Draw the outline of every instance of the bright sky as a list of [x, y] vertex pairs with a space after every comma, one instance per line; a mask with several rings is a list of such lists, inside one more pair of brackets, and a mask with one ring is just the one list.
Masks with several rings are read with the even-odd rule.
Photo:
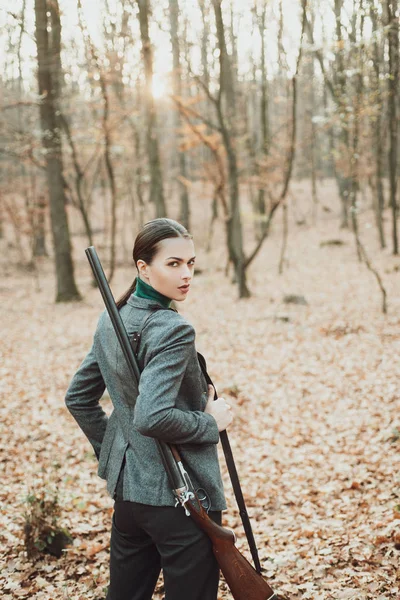
[[[168, 0], [153, 2], [153, 15], [151, 37], [155, 47], [154, 64], [154, 96], [160, 96], [164, 94], [168, 85], [167, 75], [171, 68], [172, 59], [170, 47], [168, 9]], [[250, 9], [254, 1], [233, 0], [236, 17], [235, 25], [238, 33], [239, 74], [248, 73], [252, 54], [258, 62], [260, 51], [260, 39], [258, 31], [254, 26]], [[11, 6], [7, 0], [0, 0], [0, 54], [2, 66], [6, 65], [8, 76], [17, 76], [16, 46], [19, 35], [18, 21], [11, 14], [20, 15], [23, 0], [14, 0]], [[283, 0], [284, 34], [283, 39], [290, 67], [294, 70], [300, 36], [300, 0]], [[36, 50], [34, 38], [34, 0], [26, 0], [26, 32], [22, 40], [23, 69], [26, 88], [32, 87], [35, 92], [36, 82], [32, 75], [36, 66]], [[81, 36], [78, 27], [76, 0], [59, 0], [62, 17], [64, 52], [63, 63], [67, 60], [68, 48], [71, 44], [81, 48]], [[197, 0], [180, 0], [180, 10], [188, 15], [189, 28], [186, 33], [187, 39], [192, 42], [193, 66], [195, 71], [200, 59], [200, 41], [202, 28], [201, 15]], [[102, 19], [104, 12], [104, 0], [81, 0], [86, 22], [92, 38], [97, 47], [102, 47]], [[271, 71], [276, 63], [277, 57], [276, 43], [279, 17], [278, 0], [269, 1], [266, 40], [267, 68]], [[329, 38], [332, 34], [333, 21], [332, 0], [317, 0], [318, 12], [324, 15], [326, 34]], [[126, 59], [132, 75], [140, 61], [140, 42]], [[133, 19], [133, 39], [139, 39], [140, 35], [137, 19]], [[108, 0], [111, 12], [120, 6], [119, 0]], [[79, 67], [74, 60], [71, 66], [72, 71], [79, 77]], [[11, 31], [11, 37], [14, 48], [10, 53], [7, 29]], [[316, 39], [320, 41], [322, 29], [316, 25]], [[224, 1], [223, 6], [229, 8], [229, 4]]]

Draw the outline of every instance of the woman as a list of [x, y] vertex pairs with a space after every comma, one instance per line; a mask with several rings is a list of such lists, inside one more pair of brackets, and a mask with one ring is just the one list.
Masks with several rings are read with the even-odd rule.
[[[91, 443], [99, 460], [98, 475], [107, 480], [107, 489], [114, 500], [110, 549], [110, 584], [106, 600], [151, 600], [161, 568], [163, 572], [166, 600], [217, 600], [219, 569], [208, 538], [175, 502], [154, 438], [179, 445], [182, 459], [196, 489], [205, 493], [209, 507], [209, 516], [220, 524], [222, 511], [226, 506], [217, 455], [218, 434], [232, 422], [230, 408], [222, 397], [214, 401], [214, 388], [208, 385], [197, 356], [194, 329], [180, 314], [170, 308], [171, 300], [182, 301], [187, 297], [194, 273], [195, 253], [192, 237], [182, 225], [170, 219], [160, 218], [147, 222], [134, 241], [133, 258], [138, 274], [133, 284], [116, 304], [131, 340], [135, 331], [141, 333], [136, 355], [141, 373], [139, 387], [132, 377], [106, 311], [101, 314], [91, 349], [73, 378], [66, 394], [66, 405]], [[113, 411], [108, 419], [99, 402], [106, 386], [113, 404]]]

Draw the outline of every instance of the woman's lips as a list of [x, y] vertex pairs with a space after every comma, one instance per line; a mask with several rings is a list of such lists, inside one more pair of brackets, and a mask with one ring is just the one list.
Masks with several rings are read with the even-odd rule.
[[179, 289], [183, 292], [187, 292], [189, 290], [190, 286], [191, 285], [187, 285], [185, 286], [181, 286], [177, 289]]

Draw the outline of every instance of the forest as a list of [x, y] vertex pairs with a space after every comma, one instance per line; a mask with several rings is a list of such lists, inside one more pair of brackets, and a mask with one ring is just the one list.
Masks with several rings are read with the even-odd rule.
[[[96, 472], [96, 457], [66, 410], [63, 399], [70, 379], [88, 351], [103, 304], [83, 250], [95, 245], [116, 298], [126, 290], [136, 276], [131, 249], [138, 230], [151, 218], [166, 217], [179, 221], [193, 234], [197, 258], [193, 290], [177, 308], [196, 328], [196, 346], [205, 356], [219, 395], [230, 399], [235, 415], [230, 435], [265, 575], [282, 600], [399, 599], [400, 442], [398, 356], [400, 345], [400, 273], [398, 215], [400, 61], [398, 0], [18, 0], [0, 5], [0, 252], [3, 345], [0, 351], [0, 471], [4, 485], [0, 490], [0, 588], [3, 598], [102, 600], [106, 592], [112, 502]], [[237, 532], [239, 549], [251, 560], [221, 453], [228, 505], [223, 523]], [[222, 579], [219, 600], [233, 597]], [[107, 392], [101, 401], [107, 412], [113, 407]], [[164, 598], [161, 578], [154, 598]]]

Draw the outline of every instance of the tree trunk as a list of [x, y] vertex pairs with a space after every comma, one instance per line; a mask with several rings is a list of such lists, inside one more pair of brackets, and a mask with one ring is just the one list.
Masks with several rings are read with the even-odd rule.
[[43, 195], [39, 195], [38, 199], [34, 204], [34, 213], [33, 217], [34, 229], [32, 256], [35, 257], [48, 256], [46, 245], [45, 228], [45, 217], [47, 210], [47, 203], [45, 198]]
[[[57, 0], [35, 0], [35, 26], [37, 50], [39, 95], [43, 98], [40, 104], [40, 113], [43, 142], [45, 153], [47, 179], [49, 192], [51, 224], [55, 256], [55, 265], [57, 284], [56, 302], [69, 301], [81, 299], [75, 282], [68, 222], [65, 205], [66, 199], [63, 184], [63, 172], [60, 126], [57, 110], [60, 73], [60, 50], [61, 26], [59, 20], [59, 9]], [[50, 22], [52, 35], [49, 37]], [[48, 19], [48, 12], [51, 16], [51, 20]]]
[[[261, 158], [264, 162], [269, 153], [270, 137], [270, 133], [268, 111], [268, 95], [267, 82], [265, 37], [266, 33], [266, 14], [267, 4], [264, 0], [261, 14], [257, 15], [259, 31], [261, 42], [261, 89], [260, 108], [261, 130]], [[265, 186], [261, 180], [259, 187], [258, 194], [258, 209], [259, 215], [266, 219]], [[260, 221], [259, 225], [258, 238], [262, 236], [265, 221]], [[259, 173], [260, 179], [263, 175]]]
[[[306, 111], [309, 122], [310, 130], [310, 142], [308, 146], [309, 158], [311, 174], [312, 200], [312, 221], [314, 225], [316, 224], [318, 199], [317, 192], [317, 175], [318, 153], [318, 142], [315, 123], [313, 118], [316, 110], [315, 75], [314, 55], [310, 52], [308, 56], [308, 62], [305, 71], [306, 78], [309, 83], [308, 98], [308, 110]], [[312, 44], [314, 25], [314, 16], [312, 13], [311, 17], [310, 30], [308, 30], [308, 42]]]
[[[346, 114], [345, 108], [346, 104], [346, 80], [344, 58], [344, 43], [342, 31], [342, 16], [343, 0], [334, 0], [336, 35], [335, 65], [336, 79], [336, 91], [339, 102], [339, 109], [343, 108], [343, 113]], [[349, 204], [352, 186], [351, 178], [348, 173], [343, 172], [343, 167], [336, 169], [337, 182], [342, 206], [342, 216], [341, 227], [346, 229], [349, 225]], [[338, 136], [339, 148], [338, 148], [340, 156], [344, 157], [348, 150], [350, 141], [349, 140], [348, 124], [345, 121], [341, 126], [340, 132]]]
[[234, 88], [234, 94], [235, 100], [239, 98], [240, 90], [237, 84], [238, 82], [238, 64], [239, 66], [238, 50], [237, 33], [235, 32], [234, 13], [234, 2], [231, 2], [230, 9], [230, 20], [229, 33], [231, 48], [231, 69], [232, 81]]
[[[360, 126], [363, 89], [363, 70], [362, 59], [360, 55], [360, 48], [362, 43], [363, 31], [364, 17], [361, 15], [360, 34], [360, 38], [353, 51], [356, 56], [356, 69], [354, 91], [354, 121], [353, 130], [352, 151], [350, 161], [350, 167], [351, 187], [350, 196], [352, 225], [356, 240], [356, 248], [359, 262], [362, 262], [362, 253], [359, 240], [357, 194], [359, 187], [359, 181], [358, 166]], [[356, 28], [354, 25], [354, 40], [356, 43]], [[360, 3], [360, 12], [362, 15], [362, 0]]]
[[[143, 158], [141, 134], [138, 127], [131, 122], [130, 120], [133, 131], [135, 151], [135, 159], [136, 164], [135, 171], [136, 195], [139, 205], [139, 225], [140, 229], [144, 225], [145, 205], [143, 194], [143, 173], [142, 162]], [[137, 90], [138, 97], [137, 100], [138, 107], [141, 104], [140, 85], [138, 81]]]
[[218, 116], [224, 145], [227, 154], [230, 207], [230, 214], [226, 221], [229, 258], [233, 263], [235, 271], [236, 280], [239, 288], [239, 298], [250, 297], [250, 292], [247, 286], [246, 277], [246, 263], [243, 246], [243, 237], [240, 210], [238, 169], [236, 153], [233, 142], [234, 134], [232, 124], [235, 104], [231, 70], [229, 58], [226, 47], [224, 26], [221, 8], [221, 0], [213, 0], [214, 9], [217, 28], [217, 38], [220, 55], [219, 91], [217, 105]]
[[147, 149], [150, 173], [150, 188], [149, 201], [155, 204], [156, 212], [156, 217], [166, 217], [166, 211], [163, 188], [163, 183], [157, 135], [156, 110], [152, 92], [153, 72], [153, 66], [152, 47], [149, 35], [149, 0], [137, 0], [139, 11], [139, 19], [146, 84], [145, 105], [146, 114], [147, 140]]
[[287, 203], [284, 201], [282, 205], [283, 215], [283, 220], [282, 243], [281, 252], [278, 270], [278, 274], [282, 274], [285, 260], [285, 256], [287, 247], [288, 235], [288, 210]]
[[3, 198], [2, 193], [0, 190], [0, 240], [4, 238], [4, 213]]
[[[182, 97], [182, 88], [181, 69], [180, 54], [179, 31], [178, 23], [179, 11], [179, 7], [178, 0], [169, 0], [170, 28], [173, 62], [173, 94], [178, 97]], [[188, 190], [187, 183], [187, 173], [186, 156], [184, 151], [179, 151], [176, 143], [179, 161], [180, 197], [180, 222], [190, 231], [190, 211]], [[174, 112], [174, 123], [176, 134], [176, 142], [178, 139], [178, 130], [182, 125], [179, 109]]]
[[[202, 20], [201, 51], [202, 79], [207, 90], [210, 89], [210, 83], [209, 60], [208, 51], [210, 39], [210, 14], [206, 9], [205, 0], [198, 0], [200, 9], [201, 10]], [[207, 146], [203, 145], [202, 147], [200, 159], [203, 162], [212, 161], [212, 153]], [[208, 97], [202, 103], [204, 107], [203, 111], [209, 119], [210, 113], [210, 102]]]
[[202, 33], [201, 44], [201, 57], [202, 71], [203, 80], [208, 90], [209, 88], [210, 78], [209, 69], [208, 50], [210, 31], [210, 27], [209, 22], [207, 18], [204, 0], [199, 0], [199, 4], [202, 16], [203, 29]]
[[[375, 78], [376, 108], [376, 114], [373, 123], [373, 130], [375, 166], [375, 172], [374, 201], [377, 227], [381, 248], [385, 248], [386, 244], [383, 221], [383, 212], [385, 203], [383, 185], [383, 143], [382, 139], [383, 111], [384, 110], [383, 103], [380, 80], [381, 74], [381, 57], [376, 36], [373, 36], [373, 46], [372, 59]], [[377, 9], [376, 6], [371, 4], [370, 9], [370, 14], [373, 31], [377, 33], [378, 29]]]
[[393, 254], [397, 255], [398, 251], [397, 214], [398, 210], [396, 197], [397, 189], [397, 163], [398, 135], [397, 104], [399, 68], [399, 30], [397, 10], [397, 0], [386, 0], [386, 5], [388, 25], [389, 68], [388, 87], [389, 94], [388, 101], [389, 146], [389, 169], [390, 191], [390, 202], [392, 213], [392, 226]]
[[110, 247], [110, 270], [108, 276], [108, 280], [110, 283], [114, 276], [116, 259], [116, 240], [117, 218], [117, 194], [115, 173], [111, 158], [111, 134], [109, 124], [109, 99], [104, 74], [100, 70], [100, 81], [104, 107], [103, 112], [102, 126], [103, 128], [105, 145], [104, 154], [106, 170], [109, 181], [111, 197], [111, 224]]
[[81, 213], [89, 247], [93, 245], [93, 238], [92, 227], [90, 222], [88, 206], [88, 201], [84, 198], [83, 187], [85, 176], [79, 162], [77, 150], [70, 128], [67, 118], [63, 115], [61, 115], [61, 123], [69, 144], [71, 151], [73, 164], [75, 172], [75, 188], [77, 199], [77, 206]]
[[226, 117], [228, 118], [230, 131], [234, 124], [236, 98], [235, 98], [233, 77], [231, 61], [227, 51], [225, 36], [225, 31], [221, 6], [222, 0], [213, 0], [219, 50], [220, 74], [220, 84], [219, 92], [223, 105], [223, 109]]

